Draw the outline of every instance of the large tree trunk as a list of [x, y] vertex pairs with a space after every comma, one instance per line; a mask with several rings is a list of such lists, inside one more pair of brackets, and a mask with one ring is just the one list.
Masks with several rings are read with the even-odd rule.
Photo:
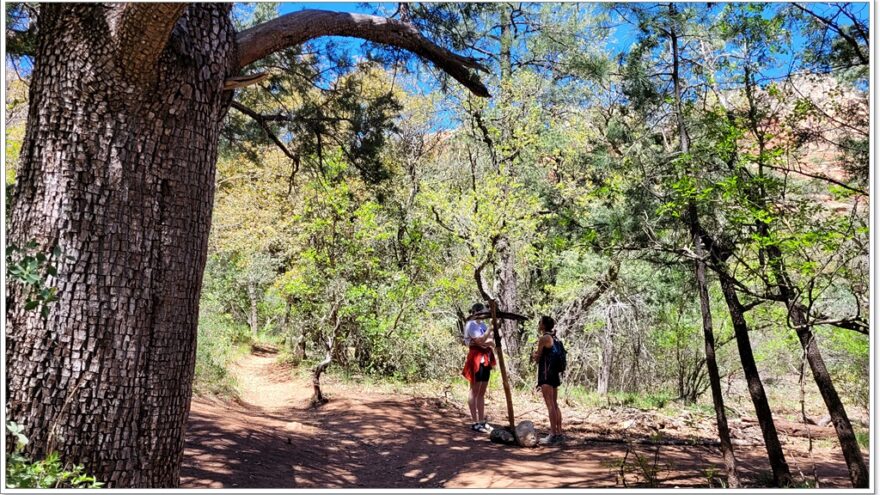
[[[45, 252], [57, 245], [65, 255], [49, 283], [59, 288], [59, 299], [44, 320], [37, 312], [25, 311], [22, 289], [13, 285], [7, 316], [7, 418], [23, 425], [30, 440], [26, 453], [40, 458], [55, 449], [66, 462], [81, 463], [101, 481], [116, 487], [173, 487], [179, 484], [179, 466], [191, 393], [199, 299], [210, 224], [219, 127], [230, 101], [222, 86], [234, 60], [234, 32], [228, 15], [229, 5], [197, 4], [186, 8], [158, 61], [140, 60], [140, 45], [127, 54], [113, 37], [113, 29], [150, 30], [150, 26], [127, 25], [104, 4], [41, 4], [30, 96], [29, 120], [22, 150], [8, 240], [19, 245], [34, 239]], [[157, 63], [157, 67], [140, 67], [149, 77], [135, 77], [138, 63]]]
[[[497, 249], [499, 258], [498, 266], [496, 272], [497, 287], [495, 291], [503, 311], [512, 312], [517, 312], [517, 302], [518, 286], [515, 268], [515, 254], [507, 236], [502, 236], [499, 240]], [[510, 359], [508, 363], [508, 372], [515, 383], [521, 379], [519, 357], [520, 359], [519, 328], [518, 323], [514, 320], [501, 320], [500, 331], [504, 346]]]
[[428, 41], [409, 23], [365, 15], [308, 10], [289, 14], [236, 34], [229, 16], [231, 4], [142, 3], [104, 4], [51, 3], [40, 5], [27, 130], [23, 145], [8, 240], [20, 246], [34, 239], [45, 252], [57, 245], [65, 255], [47, 284], [58, 287], [59, 297], [46, 317], [25, 309], [26, 293], [12, 283], [7, 311], [7, 418], [23, 425], [30, 440], [26, 453], [39, 457], [56, 450], [65, 462], [82, 464], [110, 487], [177, 487], [193, 373], [199, 297], [210, 229], [219, 128], [233, 96], [223, 84], [243, 67], [274, 52], [325, 35], [353, 36], [406, 49], [435, 64], [480, 97], [489, 93], [471, 69], [485, 70], [476, 60], [456, 55]]
[[761, 381], [752, 350], [743, 308], [736, 293], [736, 289], [732, 281], [722, 274], [720, 278], [721, 288], [731, 316], [736, 341], [748, 387], [762, 433], [776, 485], [780, 487], [786, 487], [792, 485], [792, 479], [773, 420], [772, 413]]

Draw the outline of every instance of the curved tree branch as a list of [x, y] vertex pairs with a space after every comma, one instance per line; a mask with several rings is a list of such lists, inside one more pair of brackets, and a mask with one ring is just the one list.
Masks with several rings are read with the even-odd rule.
[[407, 50], [432, 63], [458, 81], [476, 95], [484, 97], [490, 96], [488, 90], [470, 69], [487, 71], [476, 59], [458, 55], [439, 46], [422, 36], [416, 28], [409, 23], [377, 16], [318, 10], [304, 10], [299, 12], [290, 13], [238, 33], [237, 38], [239, 62], [240, 69], [277, 51], [323, 36], [341, 36], [358, 38]]
[[117, 56], [126, 76], [132, 80], [145, 83], [155, 77], [155, 66], [159, 57], [166, 45], [174, 26], [188, 4], [182, 3], [130, 3], [114, 5], [107, 15], [108, 23], [114, 35], [117, 48]]
[[611, 286], [613, 282], [617, 280], [620, 266], [620, 259], [613, 259], [604, 276], [598, 280], [592, 290], [582, 294], [576, 299], [567, 305], [558, 315], [555, 326], [557, 335], [563, 337], [567, 332], [578, 324], [586, 315], [589, 309]]

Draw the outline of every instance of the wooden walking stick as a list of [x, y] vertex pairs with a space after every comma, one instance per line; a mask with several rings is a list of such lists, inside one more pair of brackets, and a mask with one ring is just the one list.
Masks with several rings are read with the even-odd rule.
[[498, 360], [501, 373], [502, 381], [506, 402], [511, 434], [515, 432], [515, 421], [511, 393], [504, 358], [504, 353], [502, 347], [502, 340], [498, 329], [497, 308], [497, 303], [493, 298], [489, 302], [492, 320], [492, 325], [495, 344], [498, 356]]

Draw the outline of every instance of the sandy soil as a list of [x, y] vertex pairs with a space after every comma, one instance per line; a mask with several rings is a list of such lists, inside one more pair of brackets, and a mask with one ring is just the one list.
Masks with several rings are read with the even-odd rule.
[[[620, 464], [627, 457], [626, 486], [647, 486], [646, 476], [625, 444], [595, 441], [615, 434], [608, 418], [600, 414], [584, 416], [562, 404], [563, 418], [573, 418], [568, 429], [569, 440], [564, 445], [526, 449], [492, 444], [487, 435], [469, 431], [467, 416], [459, 405], [432, 398], [385, 394], [347, 387], [344, 395], [325, 385], [333, 400], [318, 409], [307, 408], [312, 387], [289, 370], [277, 365], [273, 351], [261, 351], [243, 358], [234, 368], [243, 394], [238, 402], [196, 397], [192, 402], [180, 487], [199, 488], [524, 488], [550, 487], [561, 488], [623, 487]], [[661, 446], [655, 462], [656, 446], [639, 444], [635, 447], [648, 471], [656, 465], [659, 487], [708, 487], [707, 472], [724, 472], [716, 446]], [[841, 455], [831, 445], [814, 449], [812, 459], [806, 454], [803, 439], [786, 439], [786, 453], [793, 472], [812, 476], [814, 463], [823, 487], [848, 487], [847, 471]], [[762, 445], [735, 447], [745, 483], [752, 485], [766, 483], [768, 469]], [[547, 425], [539, 411], [531, 413], [539, 430]], [[501, 419], [501, 410], [489, 412]], [[621, 427], [633, 428], [635, 421]]]

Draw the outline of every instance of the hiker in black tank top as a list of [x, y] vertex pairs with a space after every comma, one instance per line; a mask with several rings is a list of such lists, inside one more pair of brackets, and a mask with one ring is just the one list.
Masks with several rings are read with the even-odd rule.
[[538, 329], [540, 336], [538, 341], [537, 348], [531, 357], [533, 362], [537, 362], [538, 368], [538, 387], [541, 391], [547, 406], [550, 426], [550, 434], [539, 441], [543, 446], [561, 442], [564, 438], [562, 434], [561, 421], [561, 413], [557, 400], [557, 391], [561, 382], [559, 370], [553, 369], [550, 353], [554, 343], [555, 335], [554, 328], [555, 322], [550, 316], [542, 316], [539, 321]]
[[537, 387], [539, 388], [544, 384], [554, 387], [559, 387], [561, 383], [560, 372], [551, 366], [551, 354], [550, 350], [556, 337], [551, 335], [550, 347], [544, 347], [539, 358], [538, 367], [538, 376]]

